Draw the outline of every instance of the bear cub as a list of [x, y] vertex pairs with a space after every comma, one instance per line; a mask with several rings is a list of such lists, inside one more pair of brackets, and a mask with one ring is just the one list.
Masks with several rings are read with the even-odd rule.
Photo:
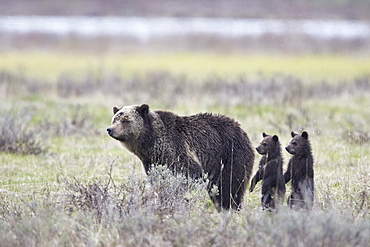
[[293, 155], [289, 162], [288, 167], [284, 174], [285, 184], [291, 180], [291, 189], [292, 191], [290, 196], [288, 199], [288, 205], [293, 209], [300, 209], [304, 208], [310, 210], [311, 210], [313, 206], [314, 196], [314, 180], [313, 159], [310, 142], [308, 139], [308, 134], [305, 130], [301, 135], [291, 132], [292, 139], [289, 144], [286, 148], [287, 152]]
[[262, 179], [262, 193], [261, 202], [263, 209], [269, 209], [267, 210], [275, 209], [277, 205], [282, 203], [284, 199], [285, 191], [286, 193], [285, 183], [283, 175], [283, 160], [281, 150], [281, 145], [278, 136], [275, 135], [273, 136], [262, 133], [263, 139], [260, 144], [256, 149], [259, 154], [263, 155], [260, 161], [259, 165], [259, 169], [256, 173], [252, 179], [251, 184], [249, 191], [252, 192], [256, 184]]

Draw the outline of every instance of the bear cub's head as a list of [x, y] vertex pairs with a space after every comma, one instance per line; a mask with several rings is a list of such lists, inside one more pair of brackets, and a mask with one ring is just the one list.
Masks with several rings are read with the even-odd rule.
[[137, 106], [113, 107], [114, 117], [113, 115], [111, 126], [107, 128], [108, 135], [117, 140], [121, 142], [126, 143], [131, 142], [137, 140], [140, 135], [144, 130], [144, 119], [149, 112], [149, 105], [144, 104], [140, 106]]
[[265, 133], [262, 133], [263, 139], [258, 147], [256, 147], [257, 152], [262, 155], [270, 155], [277, 152], [278, 151], [280, 151], [280, 146], [279, 139], [277, 135], [272, 136]]
[[298, 154], [302, 154], [302, 155], [308, 152], [309, 152], [310, 146], [308, 138], [308, 133], [305, 131], [303, 131], [301, 135], [291, 132], [292, 139], [289, 144], [285, 149], [287, 150], [287, 152], [294, 155]]

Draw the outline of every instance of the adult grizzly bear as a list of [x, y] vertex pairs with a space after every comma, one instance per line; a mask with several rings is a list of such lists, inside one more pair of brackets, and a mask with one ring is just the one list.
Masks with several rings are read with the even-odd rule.
[[[169, 111], [150, 111], [148, 105], [144, 104], [140, 106], [128, 106], [120, 108], [114, 107], [113, 111], [112, 126], [107, 129], [109, 135], [122, 143], [124, 147], [136, 155], [142, 162], [147, 174], [152, 165], [166, 165], [175, 173], [180, 173], [193, 178], [202, 178], [205, 173], [209, 179], [208, 190], [209, 194], [217, 209], [239, 209], [242, 201], [246, 186], [250, 178], [254, 160], [254, 153], [249, 138], [236, 121], [225, 116], [207, 113], [190, 116], [179, 116]], [[217, 186], [218, 193], [211, 193], [213, 186]]]
[[292, 192], [288, 200], [288, 204], [291, 208], [296, 209], [304, 208], [308, 209], [312, 209], [313, 205], [314, 197], [314, 181], [313, 158], [310, 143], [308, 139], [308, 134], [305, 130], [301, 135], [291, 132], [292, 139], [289, 144], [286, 148], [287, 152], [293, 155], [289, 162], [288, 167], [284, 175], [285, 183], [289, 182], [291, 179], [291, 186]]
[[284, 196], [286, 191], [285, 184], [282, 167], [283, 165], [283, 160], [281, 150], [281, 145], [278, 136], [275, 135], [273, 136], [262, 133], [263, 139], [260, 144], [256, 149], [259, 154], [263, 155], [260, 161], [259, 165], [259, 169], [255, 175], [252, 179], [251, 184], [249, 191], [252, 192], [256, 184], [262, 179], [262, 193], [261, 202], [263, 209], [274, 209], [277, 203], [280, 204], [284, 200]]

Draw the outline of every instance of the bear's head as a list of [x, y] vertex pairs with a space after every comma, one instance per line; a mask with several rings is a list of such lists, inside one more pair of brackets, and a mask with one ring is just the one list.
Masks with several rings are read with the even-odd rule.
[[277, 135], [272, 136], [265, 133], [262, 133], [263, 139], [258, 147], [256, 147], [257, 152], [262, 155], [270, 155], [275, 152], [280, 150], [280, 146], [279, 139]]
[[288, 153], [295, 155], [297, 154], [301, 154], [301, 155], [305, 154], [309, 151], [309, 147], [308, 134], [306, 131], [303, 131], [301, 135], [291, 132], [292, 139], [289, 144], [285, 149], [286, 149]]
[[140, 106], [127, 106], [119, 108], [117, 107], [113, 107], [113, 111], [114, 115], [112, 119], [112, 125], [107, 129], [108, 135], [124, 144], [129, 144], [127, 143], [133, 142], [138, 139], [141, 134], [145, 131], [145, 119], [149, 112], [149, 105], [144, 104]]

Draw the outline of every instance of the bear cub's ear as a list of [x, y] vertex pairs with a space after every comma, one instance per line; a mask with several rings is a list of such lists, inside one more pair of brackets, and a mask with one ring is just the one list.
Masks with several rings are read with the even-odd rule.
[[113, 113], [115, 114], [120, 110], [123, 108], [121, 107], [114, 106], [113, 109]]
[[264, 131], [262, 134], [263, 138], [264, 137], [268, 136], [268, 133], [267, 135]]
[[137, 108], [137, 110], [140, 115], [144, 115], [148, 113], [149, 111], [149, 106], [147, 104], [143, 104]]
[[308, 134], [305, 130], [304, 132], [302, 132], [301, 136], [305, 139], [307, 140], [308, 138]]
[[297, 134], [292, 131], [291, 134], [292, 138], [296, 136]]
[[279, 139], [277, 135], [275, 135], [272, 137], [273, 141], [277, 142]]

